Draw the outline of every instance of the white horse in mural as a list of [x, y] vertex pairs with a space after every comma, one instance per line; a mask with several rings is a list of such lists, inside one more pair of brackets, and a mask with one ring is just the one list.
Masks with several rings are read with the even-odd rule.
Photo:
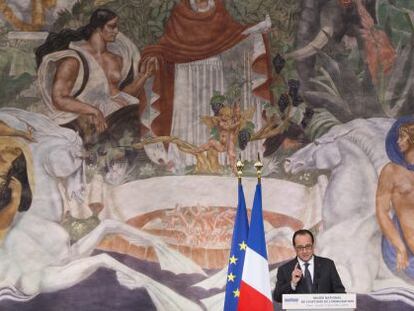
[[[285, 166], [286, 170], [292, 173], [296, 173], [305, 170], [315, 169], [324, 170], [329, 170], [330, 175], [322, 206], [322, 220], [324, 228], [327, 229], [335, 225], [339, 219], [343, 220], [355, 216], [359, 218], [369, 215], [375, 212], [375, 206], [374, 197], [365, 195], [368, 193], [375, 193], [377, 181], [377, 173], [370, 159], [362, 149], [354, 141], [352, 137], [356, 135], [357, 129], [350, 131], [344, 131], [338, 125], [325, 135], [298, 151], [292, 156], [287, 159]], [[384, 139], [378, 147], [384, 149]], [[353, 122], [353, 126], [356, 126], [356, 122]], [[347, 123], [347, 128], [351, 125]]]
[[12, 108], [0, 109], [0, 119], [15, 129], [26, 130], [29, 125], [32, 129], [35, 142], [29, 144], [32, 153], [35, 183], [32, 204], [28, 211], [17, 214], [13, 223], [0, 248], [0, 299], [29, 300], [39, 293], [52, 292], [68, 288], [85, 279], [100, 268], [107, 268], [115, 271], [119, 283], [131, 289], [144, 286], [158, 310], [201, 310], [200, 306], [179, 295], [167, 287], [117, 261], [107, 254], [91, 255], [98, 243], [108, 234], [120, 234], [131, 242], [154, 247], [162, 268], [187, 273], [200, 273], [205, 275], [201, 268], [179, 253], [171, 250], [159, 239], [142, 231], [115, 220], [103, 220], [93, 231], [71, 246], [69, 235], [61, 225], [63, 214], [63, 201], [58, 189], [59, 182], [65, 185], [66, 190], [70, 196], [80, 198], [82, 194], [82, 143], [78, 135], [73, 131], [59, 127], [44, 116]]
[[383, 271], [385, 266], [382, 259], [380, 244], [381, 234], [375, 217], [375, 197], [378, 175], [383, 165], [389, 161], [385, 151], [385, 137], [394, 120], [390, 119], [373, 119], [365, 120], [357, 119], [346, 124], [333, 127], [328, 133], [289, 157], [285, 166], [286, 170], [295, 173], [304, 170], [316, 169], [329, 170], [330, 175], [322, 206], [322, 227], [317, 237], [317, 251], [320, 255], [332, 258], [336, 263], [345, 285], [348, 291], [363, 293], [369, 292], [377, 288], [376, 282], [380, 274], [384, 275], [390, 280], [389, 285], [407, 286], [407, 284], [391, 275], [390, 271]]

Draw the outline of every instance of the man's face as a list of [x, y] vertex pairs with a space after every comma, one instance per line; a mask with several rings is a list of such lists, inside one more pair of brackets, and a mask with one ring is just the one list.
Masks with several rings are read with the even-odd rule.
[[193, 11], [198, 12], [206, 12], [212, 10], [215, 6], [215, 2], [210, 0], [190, 0], [190, 4]]
[[14, 160], [21, 155], [22, 151], [18, 148], [4, 145], [0, 145], [0, 189], [1, 189], [6, 185], [7, 181], [7, 175], [12, 166]]
[[196, 3], [198, 8], [201, 9], [206, 9], [208, 6], [208, 0], [197, 0], [195, 1]]
[[305, 234], [301, 235], [300, 234], [295, 237], [294, 245], [297, 257], [306, 262], [310, 260], [313, 255], [313, 245], [311, 236], [309, 234]]
[[105, 42], [114, 42], [118, 33], [119, 33], [118, 26], [118, 17], [115, 17], [115, 18], [109, 21], [102, 27], [101, 31], [101, 35], [102, 37]]
[[408, 133], [407, 133], [404, 131], [400, 131], [398, 140], [397, 141], [398, 146], [401, 152], [404, 153], [408, 151], [411, 147], [411, 144]]
[[0, 172], [3, 172], [8, 171], [11, 166], [13, 162], [17, 157], [21, 155], [21, 151], [19, 148], [7, 146], [3, 145], [4, 146], [0, 146]]

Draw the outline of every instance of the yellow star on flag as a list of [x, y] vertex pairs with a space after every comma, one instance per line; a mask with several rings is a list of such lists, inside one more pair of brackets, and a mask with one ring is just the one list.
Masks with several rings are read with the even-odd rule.
[[247, 246], [248, 245], [244, 242], [246, 241], [242, 241], [242, 243], [239, 243], [240, 249], [241, 250], [246, 250]]
[[236, 264], [236, 261], [239, 259], [237, 258], [236, 258], [233, 254], [232, 257], [229, 258], [230, 264]]
[[232, 272], [229, 273], [227, 277], [228, 277], [228, 281], [234, 282], [236, 275], [232, 274]]
[[237, 289], [233, 291], [234, 297], [239, 297], [240, 296], [240, 292], [239, 289]]

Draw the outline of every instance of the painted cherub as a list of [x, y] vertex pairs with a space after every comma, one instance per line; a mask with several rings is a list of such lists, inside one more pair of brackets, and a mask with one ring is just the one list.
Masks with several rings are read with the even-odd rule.
[[213, 150], [219, 153], [226, 152], [229, 160], [229, 163], [234, 173], [236, 173], [236, 144], [239, 131], [245, 127], [247, 121], [251, 120], [256, 109], [253, 107], [244, 111], [241, 111], [239, 102], [236, 102], [232, 107], [228, 105], [223, 105], [218, 112], [217, 116], [202, 116], [201, 119], [203, 123], [207, 125], [210, 130], [216, 128], [218, 135], [215, 137], [210, 138], [208, 142], [198, 147], [197, 152], [203, 152]]

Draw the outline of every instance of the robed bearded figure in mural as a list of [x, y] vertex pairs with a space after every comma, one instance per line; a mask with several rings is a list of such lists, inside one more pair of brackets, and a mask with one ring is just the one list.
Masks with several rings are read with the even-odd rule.
[[[391, 271], [395, 271], [402, 272], [412, 280], [414, 276], [414, 229], [413, 214], [414, 196], [413, 192], [414, 186], [414, 121], [413, 117], [403, 117], [396, 121], [388, 133], [386, 141], [386, 150], [391, 162], [385, 165], [380, 174], [376, 196], [376, 211], [379, 224], [384, 236], [382, 244], [384, 260]], [[391, 211], [395, 214], [393, 216], [389, 215]]]
[[[213, 112], [210, 105], [210, 100], [216, 91], [224, 95], [231, 84], [229, 73], [232, 66], [242, 68], [238, 75], [238, 79], [246, 79], [242, 88], [241, 103], [242, 109], [260, 106], [260, 100], [270, 100], [270, 93], [268, 87], [270, 71], [267, 61], [267, 45], [263, 33], [270, 28], [270, 19], [250, 27], [239, 23], [227, 11], [222, 0], [183, 0], [175, 5], [165, 26], [163, 35], [155, 45], [147, 46], [142, 53], [142, 62], [149, 57], [156, 57], [160, 65], [159, 71], [155, 75], [150, 106], [153, 112], [149, 124], [152, 134], [156, 136], [173, 136], [197, 146], [207, 143], [210, 137], [210, 131], [201, 120], [201, 116], [210, 116]], [[181, 153], [177, 149], [174, 144], [169, 144], [167, 149], [168, 159], [173, 161], [176, 167], [182, 167], [195, 164], [195, 158]], [[260, 108], [254, 119], [256, 126], [261, 126]], [[257, 156], [258, 145], [254, 144], [255, 151], [251, 153]], [[259, 75], [261, 80], [256, 85], [253, 80], [258, 80]], [[222, 163], [230, 160], [221, 158]], [[243, 154], [244, 158], [249, 159], [248, 155]], [[237, 49], [238, 53], [230, 54]]]
[[139, 131], [139, 98], [147, 79], [155, 72], [157, 65], [155, 58], [148, 58], [138, 71], [139, 53], [134, 45], [118, 31], [118, 18], [115, 13], [107, 9], [96, 9], [91, 16], [89, 24], [76, 30], [64, 29], [58, 33], [50, 33], [44, 44], [36, 49], [36, 58], [38, 66], [39, 85], [43, 99], [48, 108], [48, 115], [57, 123], [78, 131], [86, 143], [96, 142], [95, 131], [99, 134], [111, 127], [110, 133], [118, 126], [126, 125]]

